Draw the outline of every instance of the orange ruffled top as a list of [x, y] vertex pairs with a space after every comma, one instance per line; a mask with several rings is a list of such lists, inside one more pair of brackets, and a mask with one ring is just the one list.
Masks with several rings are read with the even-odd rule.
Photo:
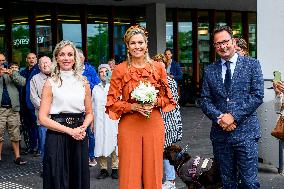
[[143, 68], [136, 68], [132, 66], [129, 67], [127, 62], [125, 61], [120, 64], [116, 66], [115, 70], [113, 71], [112, 76], [110, 82], [110, 86], [107, 98], [106, 108], [106, 112], [111, 119], [115, 120], [119, 119], [122, 114], [131, 112], [131, 103], [135, 102], [131, 97], [131, 92], [139, 85], [140, 81], [147, 81], [151, 83], [159, 91], [157, 101], [157, 106], [162, 108], [162, 112], [168, 112], [174, 109], [177, 103], [174, 100], [166, 78], [167, 76], [165, 68], [161, 64], [157, 62], [153, 62], [152, 65], [148, 64]]

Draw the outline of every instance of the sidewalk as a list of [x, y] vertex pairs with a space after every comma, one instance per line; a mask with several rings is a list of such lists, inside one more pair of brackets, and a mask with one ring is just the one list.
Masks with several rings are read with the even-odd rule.
[[[13, 158], [13, 152], [11, 149], [11, 145], [6, 135], [6, 138], [2, 154], [2, 161], [0, 164], [0, 189], [10, 189], [14, 188], [21, 189], [42, 189], [42, 179], [39, 175], [41, 168], [40, 158], [31, 155], [21, 156], [28, 161], [28, 164], [24, 166], [20, 166], [16, 165], [12, 162]], [[183, 135], [183, 140], [177, 144], [184, 146], [189, 145], [188, 151], [192, 154], [196, 155], [212, 157], [213, 156], [211, 143], [209, 138], [210, 126], [211, 124], [209, 119], [203, 115], [200, 108], [190, 107], [182, 107]], [[284, 188], [284, 177], [277, 173], [277, 169], [269, 165], [264, 164], [260, 164], [259, 173], [259, 178], [261, 186], [261, 189], [277, 189]], [[90, 168], [91, 184], [91, 189], [118, 189], [118, 181], [110, 178], [102, 180], [98, 180], [95, 178], [99, 171], [98, 166]], [[177, 179], [176, 187], [180, 189], [185, 189], [185, 186], [180, 179]], [[275, 156], [279, 154], [271, 154]]]

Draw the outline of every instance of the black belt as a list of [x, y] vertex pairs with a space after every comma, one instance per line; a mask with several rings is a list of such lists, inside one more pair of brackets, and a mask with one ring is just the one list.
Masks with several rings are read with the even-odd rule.
[[13, 107], [10, 105], [1, 105], [1, 108], [8, 108], [6, 109], [11, 108]]
[[83, 123], [85, 117], [84, 113], [61, 113], [59, 114], [52, 114], [50, 115], [52, 120], [53, 120], [62, 124], [69, 126], [80, 123]]

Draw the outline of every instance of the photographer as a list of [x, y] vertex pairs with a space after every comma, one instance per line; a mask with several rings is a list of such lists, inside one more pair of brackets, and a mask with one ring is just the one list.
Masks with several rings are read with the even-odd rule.
[[4, 54], [0, 54], [0, 100], [1, 104], [0, 111], [0, 162], [2, 157], [1, 156], [4, 138], [4, 132], [7, 127], [10, 138], [14, 152], [15, 158], [14, 163], [18, 165], [22, 165], [27, 163], [20, 157], [19, 148], [19, 141], [21, 140], [20, 133], [20, 118], [19, 111], [20, 109], [19, 94], [17, 86], [24, 86], [26, 82], [25, 78], [20, 75], [16, 67], [8, 68]]

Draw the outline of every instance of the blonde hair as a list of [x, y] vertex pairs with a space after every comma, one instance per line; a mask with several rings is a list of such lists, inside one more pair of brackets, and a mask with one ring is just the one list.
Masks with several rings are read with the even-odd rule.
[[[139, 25], [135, 25], [128, 28], [124, 36], [124, 41], [128, 48], [128, 46], [129, 42], [132, 36], [139, 34], [141, 34], [144, 39], [146, 44], [148, 45], [148, 31], [147, 33], [146, 29]], [[151, 65], [151, 61], [152, 61], [149, 55], [148, 50], [146, 50], [144, 59], [146, 63], [150, 63]], [[128, 50], [127, 53], [127, 58], [129, 66], [131, 65], [131, 55]]]
[[51, 76], [54, 81], [60, 83], [60, 87], [62, 84], [62, 80], [60, 74], [60, 68], [57, 61], [57, 57], [60, 51], [66, 46], [71, 46], [74, 51], [75, 62], [72, 68], [75, 77], [79, 80], [83, 81], [83, 79], [84, 79], [82, 75], [83, 65], [81, 64], [79, 54], [75, 46], [71, 41], [67, 40], [61, 40], [56, 46], [53, 52], [52, 65], [51, 72]]
[[160, 62], [165, 62], [165, 56], [163, 54], [159, 53], [157, 54], [153, 57], [151, 58], [155, 61]]

